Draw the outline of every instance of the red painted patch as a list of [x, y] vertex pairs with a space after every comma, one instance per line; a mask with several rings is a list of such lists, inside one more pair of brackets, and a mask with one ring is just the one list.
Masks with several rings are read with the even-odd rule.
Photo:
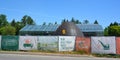
[[78, 37], [76, 37], [76, 51], [83, 51], [87, 53], [90, 53], [90, 38]]
[[30, 43], [30, 40], [26, 39], [28, 40], [25, 40], [25, 43], [28, 44]]
[[116, 37], [116, 53], [119, 54], [120, 54], [120, 37]]

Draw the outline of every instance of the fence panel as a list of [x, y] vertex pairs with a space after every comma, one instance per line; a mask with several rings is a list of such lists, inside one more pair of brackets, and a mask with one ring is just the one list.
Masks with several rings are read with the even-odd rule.
[[19, 37], [17, 36], [2, 36], [1, 45], [2, 50], [18, 50], [19, 40], [18, 42]]
[[92, 48], [91, 52], [93, 53], [106, 54], [116, 54], [116, 48], [115, 37], [111, 36], [107, 37], [109, 36], [105, 37], [104, 36], [102, 37], [91, 37], [91, 50]]
[[47, 51], [58, 51], [58, 37], [56, 36], [39, 36], [38, 39], [38, 50]]
[[86, 37], [87, 38], [83, 37], [76, 37], [76, 51], [82, 51], [86, 53], [90, 53], [90, 38]]
[[119, 54], [120, 54], [120, 37], [116, 37], [116, 50], [117, 48], [116, 53]]
[[75, 48], [75, 36], [59, 36], [59, 51], [73, 51]]
[[1, 49], [1, 39], [2, 39], [0, 34], [0, 51]]
[[19, 50], [37, 50], [37, 36], [20, 36], [19, 43]]

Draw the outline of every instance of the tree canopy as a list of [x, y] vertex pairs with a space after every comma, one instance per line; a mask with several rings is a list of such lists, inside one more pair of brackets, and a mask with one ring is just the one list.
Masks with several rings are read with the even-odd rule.
[[10, 25], [15, 27], [16, 23], [14, 18], [11, 23], [12, 24]]
[[29, 16], [26, 15], [24, 16], [23, 17], [21, 20], [23, 26], [28, 25], [26, 24], [32, 25], [36, 24], [35, 23], [33, 19]]
[[90, 22], [88, 20], [83, 20], [85, 21], [82, 23], [87, 24]]
[[120, 36], [120, 26], [118, 22], [113, 22], [115, 23], [112, 23], [107, 27], [104, 29], [104, 35], [107, 36]]
[[0, 33], [3, 35], [15, 35], [16, 33], [16, 29], [14, 27], [10, 26], [6, 26], [1, 28], [0, 29]]
[[120, 36], [120, 26], [111, 26], [110, 28], [109, 26], [108, 33], [111, 37], [112, 36]]
[[34, 25], [35, 23], [33, 19], [29, 16], [28, 15], [24, 15], [22, 19], [20, 20], [22, 21], [17, 21], [14, 19], [9, 23], [7, 20], [6, 15], [2, 14], [0, 14], [0, 34], [3, 35], [18, 35], [19, 34], [19, 30], [25, 26], [25, 25], [29, 24], [30, 25]]
[[2, 14], [0, 14], [0, 27], [2, 27], [8, 25], [8, 22], [6, 18], [6, 15]]
[[97, 20], [95, 20], [94, 24], [99, 24]]

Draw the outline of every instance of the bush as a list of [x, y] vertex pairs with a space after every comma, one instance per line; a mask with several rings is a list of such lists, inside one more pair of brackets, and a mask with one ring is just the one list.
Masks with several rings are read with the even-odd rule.
[[5, 26], [1, 28], [0, 31], [1, 35], [15, 35], [16, 33], [15, 34], [16, 30], [14, 27], [10, 26]]

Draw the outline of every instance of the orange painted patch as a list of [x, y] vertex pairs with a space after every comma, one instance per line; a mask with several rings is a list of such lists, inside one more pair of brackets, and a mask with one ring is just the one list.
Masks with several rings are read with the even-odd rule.
[[66, 30], [64, 28], [62, 31], [62, 34], [66, 34]]
[[120, 37], [116, 37], [116, 53], [119, 54], [120, 54]]
[[76, 51], [83, 51], [87, 53], [90, 53], [90, 38], [78, 37], [76, 37]]

